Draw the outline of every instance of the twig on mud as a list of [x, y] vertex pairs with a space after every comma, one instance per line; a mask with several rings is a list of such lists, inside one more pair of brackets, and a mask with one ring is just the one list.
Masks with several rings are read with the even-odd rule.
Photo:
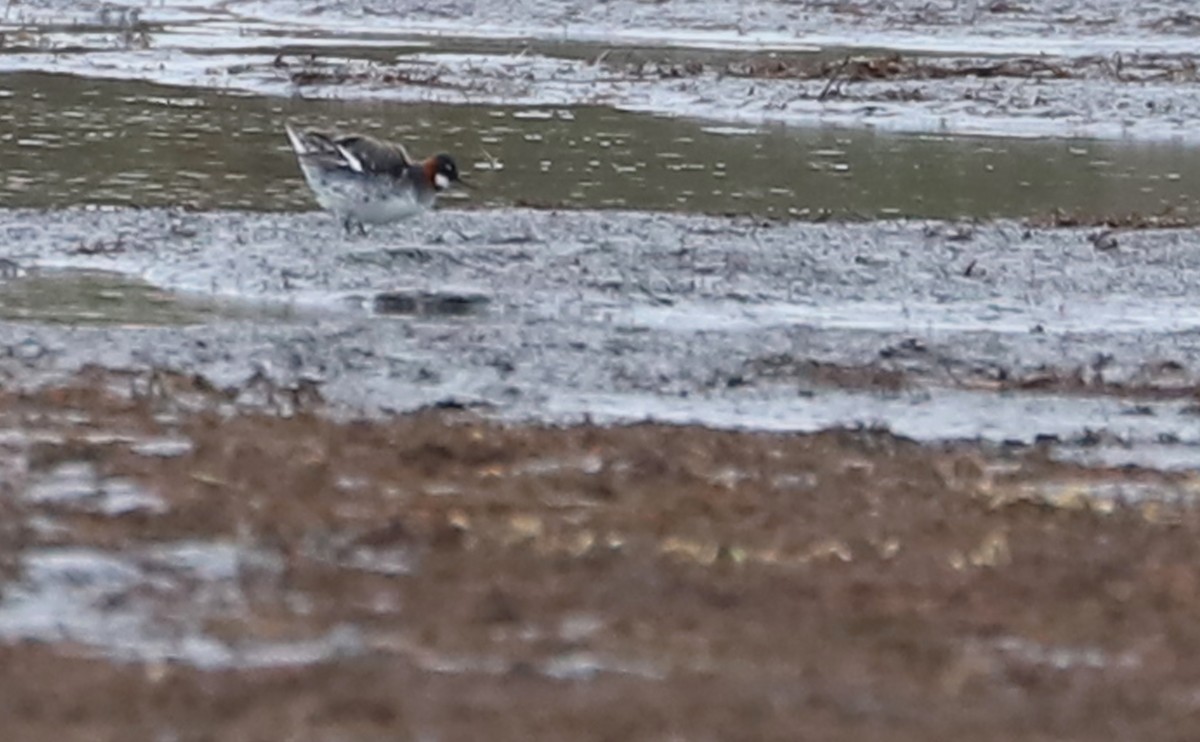
[[199, 483], [220, 488], [226, 488], [231, 485], [228, 481], [212, 475], [202, 472], [193, 472], [189, 474], [189, 478]]
[[839, 66], [835, 68], [817, 99], [819, 101], [824, 101], [830, 93], [835, 83], [851, 62], [851, 56], [847, 55]]
[[71, 254], [88, 256], [101, 255], [108, 255], [125, 252], [124, 235], [118, 235], [114, 241], [106, 241], [102, 239], [91, 242], [85, 240], [80, 242], [76, 247], [71, 250]]
[[943, 70], [931, 67], [928, 71], [928, 76], [934, 78], [973, 76], [979, 78], [1004, 77], [1037, 77], [1037, 73], [1048, 73], [1050, 77], [1064, 79], [1072, 77], [1072, 73], [1062, 67], [1041, 59], [1033, 58], [1020, 58], [987, 65], [975, 65]]
[[966, 388], [968, 385], [956, 372], [952, 366], [950, 359], [944, 358], [938, 358], [938, 364], [950, 379], [953, 384], [960, 388]]
[[1200, 15], [1180, 11], [1174, 15], [1162, 18], [1147, 25], [1151, 27], [1160, 29], [1168, 26], [1185, 27], [1193, 27], [1200, 24]]
[[1051, 212], [1034, 216], [1025, 220], [1025, 226], [1033, 228], [1061, 228], [1092, 227], [1127, 230], [1192, 228], [1198, 223], [1196, 219], [1185, 213], [1177, 213], [1173, 207], [1166, 207], [1155, 214], [1145, 215], [1135, 212], [1120, 214], [1092, 214], [1055, 209]]
[[454, 223], [449, 223], [446, 228], [454, 233], [465, 243], [473, 242], [476, 236], [464, 231], [460, 226]]
[[1113, 78], [1119, 81], [1124, 81], [1123, 70], [1123, 56], [1118, 52], [1113, 54], [1111, 62], [1108, 64]]

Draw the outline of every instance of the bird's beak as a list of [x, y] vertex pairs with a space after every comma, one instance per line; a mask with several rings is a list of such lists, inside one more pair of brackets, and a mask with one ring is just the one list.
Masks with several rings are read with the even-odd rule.
[[455, 182], [459, 185], [469, 190], [474, 190], [475, 186], [471, 183], [463, 179], [461, 175], [456, 178]]

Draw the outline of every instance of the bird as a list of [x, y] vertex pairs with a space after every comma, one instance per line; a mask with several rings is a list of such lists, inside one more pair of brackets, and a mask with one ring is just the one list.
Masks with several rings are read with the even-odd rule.
[[290, 122], [285, 124], [288, 138], [304, 177], [318, 204], [335, 215], [350, 236], [356, 229], [361, 236], [366, 234], [365, 224], [386, 224], [415, 216], [433, 205], [438, 194], [455, 184], [470, 187], [462, 178], [453, 157], [444, 153], [415, 161], [400, 143], [387, 142], [364, 134], [339, 135], [315, 130], [298, 130]]

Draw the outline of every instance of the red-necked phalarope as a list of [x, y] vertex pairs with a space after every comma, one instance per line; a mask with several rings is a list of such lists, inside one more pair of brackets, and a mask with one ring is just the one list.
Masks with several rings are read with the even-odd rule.
[[306, 180], [318, 203], [340, 219], [348, 235], [356, 225], [360, 234], [365, 234], [365, 224], [383, 224], [411, 217], [432, 205], [438, 193], [457, 183], [464, 185], [454, 161], [448, 154], [440, 154], [415, 162], [401, 144], [384, 142], [365, 135], [337, 136], [317, 131], [298, 131], [286, 123], [287, 135]]

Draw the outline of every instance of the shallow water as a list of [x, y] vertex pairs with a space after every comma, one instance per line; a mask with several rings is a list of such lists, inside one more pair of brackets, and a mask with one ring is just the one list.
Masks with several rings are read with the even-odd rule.
[[469, 207], [531, 206], [577, 208], [626, 208], [807, 218], [905, 216], [948, 218], [1026, 217], [1060, 210], [1095, 215], [1196, 211], [1194, 183], [1200, 176], [1200, 149], [1183, 145], [907, 136], [826, 128], [775, 128], [761, 131], [619, 112], [603, 108], [528, 108], [301, 101], [56, 75], [0, 74], [0, 196], [7, 205], [48, 208], [87, 203], [288, 211], [314, 208], [280, 131], [288, 118], [313, 126], [360, 129], [403, 141], [413, 152], [451, 151], [480, 189], [445, 199]]
[[166, 291], [144, 281], [119, 272], [72, 269], [35, 269], [0, 281], [0, 320], [78, 325], [189, 325], [220, 319], [281, 317], [289, 312], [285, 307], [254, 305], [232, 301], [219, 302], [197, 295], [183, 296]]

